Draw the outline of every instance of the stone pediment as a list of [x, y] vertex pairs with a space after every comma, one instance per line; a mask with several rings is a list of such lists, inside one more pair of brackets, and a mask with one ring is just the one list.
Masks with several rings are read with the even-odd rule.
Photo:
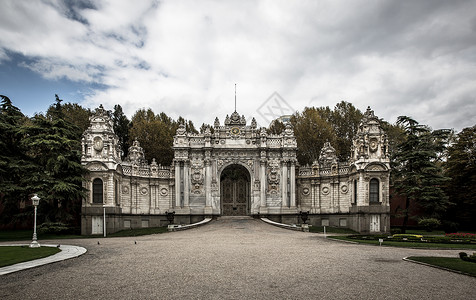
[[87, 164], [86, 167], [89, 171], [107, 171], [108, 169], [106, 165], [101, 162], [97, 161], [95, 161]]
[[387, 167], [385, 165], [373, 163], [371, 164], [370, 164], [364, 169], [367, 171], [387, 171]]

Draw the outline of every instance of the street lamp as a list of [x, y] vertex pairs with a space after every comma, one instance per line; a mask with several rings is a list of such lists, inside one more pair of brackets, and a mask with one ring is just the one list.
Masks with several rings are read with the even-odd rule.
[[40, 245], [37, 241], [36, 225], [37, 213], [37, 207], [39, 204], [40, 198], [36, 195], [38, 194], [34, 194], [34, 195], [31, 199], [33, 203], [34, 209], [34, 229], [33, 238], [31, 244], [28, 246], [31, 248], [39, 248], [40, 246]]

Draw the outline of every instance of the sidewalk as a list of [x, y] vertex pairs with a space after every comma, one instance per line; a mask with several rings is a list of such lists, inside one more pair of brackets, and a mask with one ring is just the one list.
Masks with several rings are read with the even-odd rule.
[[[0, 275], [3, 275], [23, 270], [40, 266], [47, 264], [65, 260], [76, 257], [82, 255], [87, 252], [87, 249], [78, 246], [66, 245], [60, 245], [59, 249], [62, 250], [58, 253], [44, 258], [39, 259], [16, 264], [0, 268]], [[29, 244], [1, 244], [0, 246], [23, 246]], [[57, 245], [42, 245], [42, 247], [57, 247]]]

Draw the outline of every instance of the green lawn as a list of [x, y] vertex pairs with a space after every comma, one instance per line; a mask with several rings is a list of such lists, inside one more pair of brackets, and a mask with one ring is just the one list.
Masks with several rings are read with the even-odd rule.
[[[154, 234], [167, 232], [167, 227], [157, 227], [153, 228], [143, 228], [127, 230], [120, 231], [112, 234], [107, 234], [107, 237], [119, 237], [136, 236]], [[0, 231], [0, 241], [32, 241], [32, 230], [8, 230], [6, 231]], [[93, 238], [104, 237], [101, 235], [91, 235], [87, 236], [67, 234], [63, 235], [57, 234], [38, 234], [38, 241], [44, 240], [67, 239]]]
[[60, 249], [54, 247], [50, 247], [30, 248], [27, 246], [0, 246], [0, 267], [12, 265], [18, 263], [46, 257], [60, 252]]
[[136, 229], [124, 230], [111, 234], [106, 235], [109, 237], [122, 237], [137, 236], [154, 234], [163, 233], [167, 232], [168, 227], [154, 227], [150, 228], [142, 228]]
[[[409, 242], [384, 241], [381, 245], [387, 246], [402, 247], [425, 248], [441, 248], [462, 249], [476, 249], [476, 244], [458, 244], [436, 243], [410, 242]], [[328, 238], [334, 239], [354, 242], [364, 244], [379, 245], [378, 240], [365, 240], [351, 239], [345, 236], [333, 236]]]
[[[326, 226], [326, 233], [330, 233], [347, 234], [358, 234], [358, 232], [352, 230], [347, 228], [331, 227]], [[324, 231], [324, 227], [322, 226], [312, 226], [310, 227], [309, 228], [310, 232], [323, 233]]]
[[[0, 241], [23, 241], [32, 240], [33, 230], [4, 230], [0, 231]], [[80, 238], [84, 238], [84, 236], [78, 235], [66, 234], [68, 235], [48, 234], [38, 234], [38, 240], [55, 239], [67, 239]]]
[[458, 258], [434, 257], [408, 257], [409, 260], [411, 260], [425, 263], [436, 266], [442, 267], [453, 270], [459, 271], [472, 276], [476, 276], [476, 263], [464, 261], [462, 259]]
[[440, 235], [444, 236], [445, 234], [446, 233], [442, 230], [436, 230], [428, 232], [429, 231], [423, 230], [419, 230], [408, 229], [406, 230], [406, 234], [408, 234], [425, 235]]

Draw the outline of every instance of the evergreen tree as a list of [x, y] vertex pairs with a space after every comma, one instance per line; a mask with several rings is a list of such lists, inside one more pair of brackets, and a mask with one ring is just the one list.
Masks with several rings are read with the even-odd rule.
[[13, 105], [10, 99], [6, 96], [0, 95], [2, 100], [0, 108], [0, 203], [3, 209], [0, 213], [0, 222], [3, 224], [10, 224], [14, 225], [21, 220], [18, 219], [20, 211], [20, 201], [27, 201], [29, 191], [21, 184], [28, 176], [28, 171], [32, 166], [28, 159], [24, 154], [24, 149], [21, 144], [21, 141], [24, 136], [20, 131], [20, 127], [28, 120], [18, 108]]
[[123, 154], [122, 155], [122, 159], [128, 155], [128, 150], [131, 144], [130, 145], [129, 131], [132, 124], [124, 113], [121, 106], [117, 104], [114, 106], [114, 110], [112, 114], [113, 125], [113, 129], [116, 134], [119, 138], [120, 143]]
[[[90, 122], [89, 118], [93, 115], [90, 109], [83, 108], [82, 106], [76, 103], [61, 103], [61, 109], [64, 119], [73, 124], [77, 127], [81, 135], [89, 126]], [[56, 105], [51, 105], [48, 109], [46, 114], [47, 118], [52, 118], [52, 114], [55, 114]]]
[[469, 230], [476, 230], [476, 224], [473, 219], [476, 215], [476, 194], [474, 190], [476, 187], [476, 124], [475, 126], [463, 129], [457, 136], [454, 144], [449, 147], [448, 156], [448, 160], [446, 166], [446, 175], [451, 178], [448, 184], [447, 192], [450, 199], [456, 205], [449, 209], [448, 221], [459, 223], [460, 227]]
[[214, 128], [211, 125], [203, 123], [202, 124], [199, 130], [199, 132], [202, 134], [204, 134], [206, 129], [208, 128], [209, 129], [211, 134], [215, 133], [214, 132]]
[[413, 201], [424, 210], [423, 217], [441, 219], [450, 204], [448, 198], [444, 192], [443, 187], [448, 178], [443, 175], [441, 165], [436, 162], [438, 151], [442, 151], [443, 144], [438, 141], [444, 140], [448, 135], [447, 131], [438, 130], [434, 131], [409, 117], [402, 116], [397, 119], [397, 125], [400, 125], [404, 131], [405, 137], [403, 141], [397, 145], [397, 149], [392, 158], [394, 178], [394, 186], [398, 194], [402, 195], [406, 197], [406, 209], [402, 212], [404, 215], [404, 230], [408, 221], [410, 202]]
[[276, 120], [272, 121], [268, 129], [267, 128], [267, 133], [270, 134], [278, 135], [282, 133], [285, 129], [285, 125], [280, 121], [279, 120]]
[[27, 150], [26, 154], [36, 164], [36, 168], [30, 173], [30, 177], [26, 186], [28, 190], [37, 192], [42, 199], [38, 210], [40, 220], [56, 222], [73, 223], [79, 224], [81, 200], [84, 195], [82, 184], [83, 176], [86, 170], [81, 166], [81, 153], [80, 148], [81, 130], [75, 125], [66, 120], [62, 110], [61, 99], [56, 95], [56, 102], [50, 110], [49, 118], [38, 114], [31, 119], [31, 123], [26, 124], [20, 129], [25, 137], [22, 141], [23, 148]]

